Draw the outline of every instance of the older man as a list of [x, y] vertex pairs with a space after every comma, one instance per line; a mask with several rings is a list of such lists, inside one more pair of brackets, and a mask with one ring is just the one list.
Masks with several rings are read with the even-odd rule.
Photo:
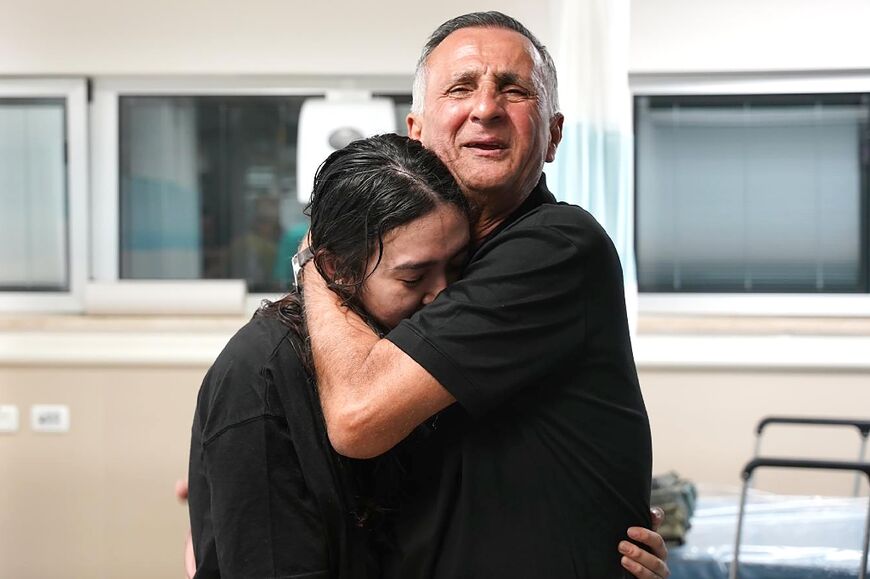
[[[338, 451], [350, 457], [371, 457], [390, 449], [423, 424], [403, 446], [410, 479], [396, 534], [396, 548], [388, 563], [387, 576], [399, 578], [581, 577], [598, 579], [623, 576], [615, 546], [629, 525], [649, 526], [650, 431], [630, 347], [619, 260], [610, 240], [595, 220], [580, 208], [557, 203], [543, 181], [542, 165], [554, 159], [561, 136], [562, 115], [557, 112], [555, 69], [545, 47], [517, 21], [496, 12], [460, 16], [439, 27], [427, 43], [417, 69], [409, 134], [440, 155], [477, 209], [473, 231], [476, 248], [462, 280], [449, 287], [435, 301], [382, 339], [339, 303], [314, 274], [305, 285], [308, 321], [322, 402], [331, 441]], [[642, 576], [667, 575], [666, 567], [650, 562], [652, 572], [621, 563]], [[621, 550], [638, 550], [622, 542]]]

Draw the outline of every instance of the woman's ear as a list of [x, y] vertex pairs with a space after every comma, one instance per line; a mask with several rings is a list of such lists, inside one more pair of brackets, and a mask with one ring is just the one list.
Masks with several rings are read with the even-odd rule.
[[313, 258], [318, 269], [325, 275], [327, 283], [334, 283], [338, 281], [335, 278], [337, 268], [337, 264], [335, 258], [331, 253], [322, 250], [318, 250]]

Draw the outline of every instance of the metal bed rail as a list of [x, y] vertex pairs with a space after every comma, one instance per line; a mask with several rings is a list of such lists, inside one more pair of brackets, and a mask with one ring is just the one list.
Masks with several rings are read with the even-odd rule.
[[[735, 542], [732, 562], [729, 572], [729, 579], [738, 579], [738, 572], [739, 552], [742, 536], [742, 525], [745, 512], [745, 506], [751, 478], [754, 471], [759, 468], [811, 469], [818, 470], [855, 471], [858, 475], [862, 473], [870, 479], [870, 463], [827, 460], [819, 460], [772, 458], [755, 458], [747, 463], [742, 472], [743, 484], [739, 506]], [[858, 579], [866, 579], [867, 573], [868, 551], [870, 551], [870, 500], [868, 500], [868, 514], [865, 524], [863, 546]]]
[[[853, 419], [810, 417], [776, 416], [769, 416], [760, 420], [756, 428], [756, 443], [753, 457], [760, 457], [762, 433], [769, 425], [790, 425], [823, 426], [857, 428], [861, 439], [857, 461], [861, 462], [865, 460], [867, 446], [870, 433], [870, 419]], [[855, 481], [853, 489], [853, 496], [859, 496], [861, 478], [860, 473], [856, 473]]]

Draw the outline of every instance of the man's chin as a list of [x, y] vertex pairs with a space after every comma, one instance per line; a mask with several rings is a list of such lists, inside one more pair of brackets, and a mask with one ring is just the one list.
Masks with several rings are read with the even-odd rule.
[[512, 183], [512, 172], [501, 166], [497, 163], [478, 163], [474, 164], [470, 164], [463, 168], [462, 174], [458, 180], [463, 187], [472, 190], [484, 192], [487, 191], [499, 190]]
[[460, 185], [463, 191], [468, 195], [475, 198], [482, 199], [500, 196], [508, 193], [513, 189], [510, 185], [511, 182], [509, 178], [496, 178], [482, 179], [478, 177], [476, 178], [461, 181]]

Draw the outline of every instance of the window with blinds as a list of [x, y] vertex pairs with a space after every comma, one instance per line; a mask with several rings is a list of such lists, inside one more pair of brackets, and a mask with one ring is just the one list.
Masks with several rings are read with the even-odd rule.
[[868, 177], [870, 173], [870, 94], [816, 94], [812, 95], [643, 96], [635, 97], [636, 155], [636, 242], [639, 290], [646, 292], [774, 292], [823, 293], [868, 292]]

